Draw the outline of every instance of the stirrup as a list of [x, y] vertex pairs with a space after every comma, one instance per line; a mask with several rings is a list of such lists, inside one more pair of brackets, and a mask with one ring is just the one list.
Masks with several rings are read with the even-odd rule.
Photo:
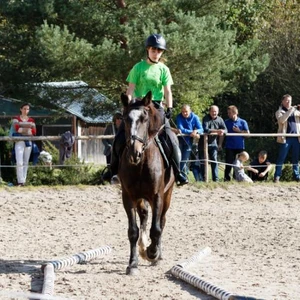
[[120, 184], [120, 182], [118, 176], [119, 175], [113, 175], [111, 179], [111, 183], [110, 181], [111, 185], [115, 185]]
[[189, 183], [189, 182], [185, 174], [179, 173], [176, 178], [176, 182], [177, 186], [182, 186]]

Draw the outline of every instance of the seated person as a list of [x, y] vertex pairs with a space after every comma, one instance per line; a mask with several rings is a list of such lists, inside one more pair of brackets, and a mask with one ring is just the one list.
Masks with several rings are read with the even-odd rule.
[[270, 162], [267, 158], [267, 151], [263, 150], [261, 151], [260, 151], [257, 158], [255, 159], [250, 163], [251, 169], [248, 170], [248, 173], [250, 177], [253, 181], [265, 181], [267, 180], [269, 171], [272, 169], [272, 166]]
[[249, 155], [246, 151], [242, 151], [236, 155], [236, 158], [234, 162], [233, 163], [234, 175], [235, 180], [239, 182], [244, 182], [253, 183], [253, 180], [246, 174], [245, 173], [244, 169], [250, 170], [253, 168], [242, 165], [249, 160]]

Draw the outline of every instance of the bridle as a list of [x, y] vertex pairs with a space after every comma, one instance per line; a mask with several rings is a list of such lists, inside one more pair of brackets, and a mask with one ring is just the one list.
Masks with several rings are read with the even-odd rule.
[[126, 148], [128, 148], [130, 144], [131, 141], [139, 141], [142, 145], [142, 149], [141, 154], [143, 154], [146, 149], [150, 146], [153, 141], [157, 139], [158, 136], [161, 131], [165, 126], [165, 124], [161, 125], [160, 127], [152, 138], [149, 138], [148, 132], [149, 130], [149, 125], [150, 123], [148, 121], [147, 125], [147, 129], [146, 127], [145, 133], [143, 137], [141, 137], [137, 135], [130, 135], [126, 142]]
[[151, 139], [149, 139], [148, 132], [149, 126], [149, 122], [148, 122], [146, 127], [145, 132], [143, 137], [141, 137], [137, 135], [130, 135], [130, 136], [127, 140], [126, 146], [128, 149], [128, 145], [130, 145], [130, 142], [133, 141], [139, 141], [142, 145], [142, 152], [141, 152], [142, 154], [151, 143]]
[[[128, 142], [133, 141], [133, 142], [137, 140], [138, 141], [141, 143], [142, 143], [142, 148], [141, 155], [146, 150], [149, 145], [151, 141], [148, 137], [148, 131], [147, 131], [142, 139], [141, 137], [140, 137], [136, 135], [131, 135]], [[127, 142], [127, 148], [128, 146], [129, 142], [128, 144]]]

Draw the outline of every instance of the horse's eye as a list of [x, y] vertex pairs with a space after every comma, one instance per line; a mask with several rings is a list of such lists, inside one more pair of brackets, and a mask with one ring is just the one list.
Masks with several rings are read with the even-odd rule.
[[141, 116], [141, 119], [144, 123], [146, 119], [147, 122], [148, 118], [148, 114], [145, 110]]
[[148, 116], [143, 114], [143, 115], [140, 116], [140, 122], [143, 123], [144, 123], [148, 120]]

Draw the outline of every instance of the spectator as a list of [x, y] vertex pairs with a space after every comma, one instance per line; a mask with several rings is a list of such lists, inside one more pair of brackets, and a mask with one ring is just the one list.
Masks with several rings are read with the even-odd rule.
[[257, 159], [256, 157], [250, 164], [251, 168], [251, 169], [248, 170], [248, 174], [253, 181], [266, 181], [268, 177], [268, 175], [272, 168], [272, 166], [270, 162], [267, 157], [268, 156], [267, 151], [263, 150], [258, 153]]
[[[212, 174], [212, 180], [215, 182], [219, 181], [218, 166], [217, 161], [218, 151], [222, 151], [222, 146], [224, 139], [224, 135], [228, 132], [224, 121], [219, 115], [219, 109], [217, 105], [212, 105], [209, 109], [209, 113], [203, 119], [203, 127], [204, 133], [211, 134], [215, 135], [209, 135], [207, 139], [208, 147], [208, 157], [210, 161]], [[199, 157], [201, 165], [201, 170], [202, 178], [204, 178], [204, 166], [203, 162], [204, 158], [204, 140], [205, 136], [202, 136], [199, 141], [198, 147], [199, 151]]]
[[[242, 151], [242, 152], [237, 154], [236, 157], [236, 158], [233, 164], [234, 166], [235, 180], [237, 180], [239, 182], [244, 182], [253, 183], [252, 179], [246, 174], [245, 173], [243, 163], [244, 163], [249, 160], [249, 155], [246, 151]], [[253, 168], [249, 167], [246, 169], [250, 170]]]
[[[226, 163], [224, 177], [224, 181], [230, 181], [231, 179], [230, 172], [231, 174], [232, 165], [234, 161], [237, 154], [241, 152], [245, 149], [244, 136], [226, 136], [225, 145], [225, 161]], [[238, 117], [238, 110], [236, 106], [230, 105], [227, 110], [229, 119], [225, 120], [225, 123], [228, 133], [246, 133], [246, 134], [250, 133], [247, 122], [245, 120]]]
[[[300, 105], [296, 107], [292, 107], [292, 95], [287, 94], [282, 97], [281, 105], [275, 114], [278, 124], [278, 133], [289, 134], [300, 134], [300, 113], [299, 109]], [[277, 143], [279, 143], [279, 153], [277, 158], [275, 171], [274, 178], [275, 183], [279, 182], [284, 162], [289, 151], [292, 147], [292, 153], [293, 175], [295, 181], [300, 181], [298, 164], [299, 158], [299, 147], [300, 137], [292, 137], [278, 136], [277, 139]]]
[[179, 136], [179, 144], [181, 152], [182, 157], [181, 155], [180, 170], [185, 173], [187, 163], [190, 157], [193, 142], [193, 138], [200, 138], [200, 134], [204, 132], [203, 131], [202, 125], [198, 116], [192, 112], [190, 106], [186, 104], [184, 104], [181, 109], [181, 113], [177, 115], [176, 119], [176, 123], [177, 127], [179, 133], [185, 134], [185, 136]]
[[[17, 180], [18, 186], [24, 186], [26, 182], [29, 161], [32, 150], [33, 145], [31, 141], [25, 140], [27, 141], [19, 141], [15, 142], [14, 147], [15, 158], [17, 166]], [[11, 134], [13, 136], [31, 136], [36, 135], [36, 127], [34, 119], [28, 116], [30, 109], [30, 104], [26, 103], [20, 106], [20, 110], [21, 114], [12, 118]]]
[[[104, 132], [104, 135], [115, 135], [119, 127], [122, 122], [123, 118], [121, 113], [119, 112], [118, 112], [114, 114], [113, 118], [113, 122], [107, 126]], [[111, 139], [103, 139], [102, 142], [104, 145], [104, 150], [103, 154], [107, 157], [106, 158], [107, 165], [109, 165], [111, 160], [111, 154], [112, 146], [114, 138], [109, 138]]]

